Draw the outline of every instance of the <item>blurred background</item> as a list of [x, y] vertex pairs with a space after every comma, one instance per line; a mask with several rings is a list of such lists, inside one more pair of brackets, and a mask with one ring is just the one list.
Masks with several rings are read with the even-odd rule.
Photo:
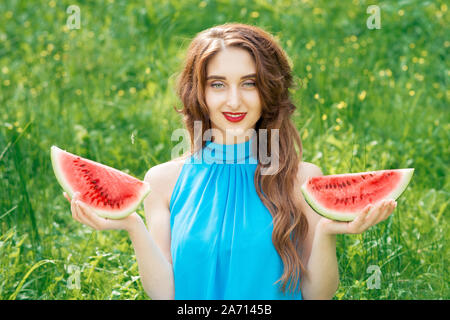
[[[294, 119], [302, 138], [304, 160], [320, 166], [324, 174], [415, 167], [415, 175], [391, 217], [363, 234], [338, 236], [337, 250], [341, 282], [334, 299], [449, 299], [448, 244], [449, 160], [449, 9], [445, 1], [404, 0], [400, 1], [289, 1], [285, 0], [135, 1], [31, 1], [9, 0], [0, 2], [0, 299], [148, 299], [141, 285], [131, 242], [124, 231], [93, 231], [72, 219], [69, 206], [53, 174], [49, 152], [52, 145], [122, 170], [142, 179], [149, 168], [171, 159], [171, 149], [180, 142], [171, 140], [172, 131], [184, 126], [172, 106], [182, 107], [175, 93], [175, 79], [181, 68], [187, 46], [196, 33], [212, 26], [228, 22], [239, 22], [257, 25], [274, 34], [291, 59], [296, 86], [291, 93], [297, 108]], [[379, 21], [367, 10], [372, 4], [379, 7]], [[72, 4], [79, 9], [79, 26], [76, 25], [76, 11], [67, 11]]]

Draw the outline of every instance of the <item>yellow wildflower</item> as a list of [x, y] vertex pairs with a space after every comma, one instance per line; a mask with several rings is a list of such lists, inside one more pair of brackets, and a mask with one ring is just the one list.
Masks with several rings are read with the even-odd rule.
[[337, 104], [337, 108], [340, 109], [347, 107], [347, 103], [345, 101], [341, 101]]
[[363, 101], [365, 99], [366, 95], [366, 91], [364, 89], [358, 96], [359, 100]]
[[413, 76], [419, 81], [423, 81], [424, 80], [424, 76], [420, 74], [417, 73]]
[[308, 130], [309, 129], [305, 128], [302, 136], [302, 140], [305, 140], [308, 136]]

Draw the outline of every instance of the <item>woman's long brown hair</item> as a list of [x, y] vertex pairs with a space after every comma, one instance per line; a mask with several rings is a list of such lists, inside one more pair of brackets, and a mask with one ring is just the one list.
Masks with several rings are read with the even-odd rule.
[[[308, 230], [307, 220], [299, 206], [297, 190], [295, 187], [299, 165], [302, 158], [302, 146], [299, 134], [290, 117], [296, 108], [290, 99], [288, 90], [293, 84], [291, 69], [286, 54], [271, 35], [258, 27], [236, 23], [228, 23], [199, 32], [189, 46], [183, 70], [178, 78], [177, 93], [183, 104], [183, 109], [177, 111], [183, 115], [183, 121], [190, 135], [192, 154], [206, 145], [202, 138], [205, 131], [211, 128], [208, 109], [205, 100], [206, 67], [210, 58], [225, 47], [234, 46], [247, 50], [254, 59], [256, 66], [256, 82], [262, 105], [262, 114], [255, 127], [256, 133], [261, 129], [267, 129], [267, 141], [271, 141], [271, 129], [279, 129], [279, 170], [274, 174], [261, 174], [261, 169], [271, 164], [263, 165], [259, 160], [255, 173], [254, 182], [257, 193], [270, 212], [273, 218], [273, 226], [272, 241], [283, 262], [284, 270], [280, 279], [284, 293], [287, 285], [291, 293], [300, 289], [300, 274], [304, 275], [305, 269], [300, 258], [300, 246]], [[202, 121], [202, 135], [194, 136], [194, 121]], [[267, 147], [268, 154], [272, 156], [270, 143]], [[295, 143], [300, 153], [296, 153]]]

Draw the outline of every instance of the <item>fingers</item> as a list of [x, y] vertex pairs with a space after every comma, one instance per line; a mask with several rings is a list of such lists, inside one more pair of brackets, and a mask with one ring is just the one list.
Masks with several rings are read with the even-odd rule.
[[362, 213], [357, 216], [354, 220], [348, 223], [347, 224], [347, 232], [345, 233], [357, 234], [363, 232], [364, 230], [366, 220], [369, 214], [372, 210], [373, 209], [373, 205], [368, 205], [363, 211]]
[[365, 229], [367, 229], [372, 226], [379, 220], [381, 215], [384, 213], [385, 207], [385, 202], [381, 202], [373, 206], [372, 210], [369, 213], [366, 217], [364, 224], [365, 225]]
[[71, 200], [69, 196], [68, 196], [66, 192], [63, 192], [64, 197], [69, 201], [70, 204]]
[[362, 233], [371, 227], [382, 221], [386, 220], [390, 216], [397, 205], [396, 200], [385, 200], [379, 203], [367, 205], [360, 214], [358, 214], [354, 220], [350, 222], [330, 222], [328, 228], [328, 229], [332, 229], [334, 233], [338, 234], [342, 233], [353, 234], [358, 234]]
[[71, 201], [71, 211], [73, 219], [79, 222], [82, 222], [79, 220], [78, 213], [78, 209], [76, 203], [76, 201], [78, 197], [78, 193], [75, 193]]
[[395, 209], [397, 205], [397, 202], [394, 200], [387, 200], [379, 217], [380, 218], [376, 220], [375, 223], [376, 224], [385, 220], [392, 214]]
[[73, 195], [71, 202], [71, 210], [73, 219], [92, 228], [96, 230], [101, 230], [105, 229], [108, 225], [104, 222], [108, 220], [99, 217], [90, 209], [79, 200], [80, 195], [78, 192]]
[[79, 216], [84, 224], [85, 224], [96, 230], [122, 229], [123, 229], [123, 220], [113, 220], [101, 217], [93, 211], [85, 204], [79, 201], [77, 201], [78, 210]]
[[79, 217], [83, 223], [87, 225], [96, 230], [101, 230], [105, 229], [105, 227], [101, 220], [106, 220], [104, 219], [99, 217], [91, 210], [85, 205], [79, 201], [77, 201], [77, 206]]
[[360, 233], [364, 231], [382, 221], [386, 220], [395, 208], [396, 204], [395, 200], [385, 200], [375, 205], [371, 205], [370, 209], [364, 216], [364, 221], [361, 225]]

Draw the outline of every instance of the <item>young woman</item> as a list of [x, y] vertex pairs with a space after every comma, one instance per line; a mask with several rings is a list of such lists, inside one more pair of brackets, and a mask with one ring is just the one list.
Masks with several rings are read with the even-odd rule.
[[136, 212], [121, 221], [106, 220], [95, 215], [74, 196], [71, 200], [72, 218], [97, 230], [124, 229], [128, 231], [134, 247], [143, 286], [148, 295], [153, 299], [331, 299], [338, 288], [339, 276], [336, 255], [336, 234], [359, 233], [384, 220], [392, 213], [396, 205], [395, 201], [387, 201], [369, 207], [352, 222], [336, 222], [321, 217], [312, 210], [303, 198], [299, 188], [307, 178], [323, 174], [319, 167], [302, 161], [302, 146], [298, 132], [290, 117], [296, 108], [290, 99], [288, 90], [292, 85], [291, 69], [286, 55], [270, 34], [256, 27], [240, 24], [226, 24], [208, 29], [198, 34], [189, 46], [186, 62], [178, 83], [178, 93], [183, 105], [181, 112], [190, 137], [191, 150], [183, 156], [151, 168], [145, 177], [153, 190], [143, 203], [148, 227]]

